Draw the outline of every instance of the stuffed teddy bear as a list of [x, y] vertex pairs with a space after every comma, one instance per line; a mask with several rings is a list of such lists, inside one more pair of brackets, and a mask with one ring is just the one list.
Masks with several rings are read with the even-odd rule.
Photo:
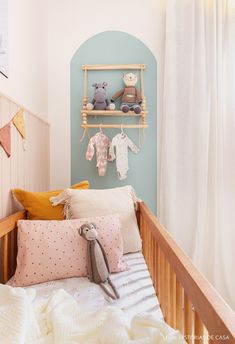
[[[81, 226], [78, 230], [80, 235], [87, 241], [87, 261], [88, 277], [90, 281], [100, 285], [100, 286], [104, 291], [107, 295], [113, 299], [118, 299], [119, 295], [109, 276], [110, 271], [107, 259], [106, 254], [101, 244], [97, 238], [98, 234], [96, 230], [96, 225], [92, 223], [86, 223]], [[112, 289], [114, 296], [105, 285], [106, 281]]]
[[141, 112], [141, 106], [140, 106], [142, 102], [141, 100], [141, 96], [139, 91], [135, 86], [137, 82], [137, 75], [136, 75], [132, 73], [126, 73], [128, 74], [123, 74], [123, 79], [125, 86], [125, 87], [117, 92], [112, 96], [111, 101], [112, 103], [121, 96], [121, 104], [120, 108], [122, 112], [126, 113], [131, 110], [135, 112], [136, 114], [140, 114]]
[[115, 108], [115, 104], [110, 104], [110, 103], [107, 97], [106, 86], [109, 85], [105, 82], [101, 83], [93, 83], [93, 85], [92, 85], [95, 89], [93, 98], [92, 102], [87, 104], [87, 110], [114, 110]]

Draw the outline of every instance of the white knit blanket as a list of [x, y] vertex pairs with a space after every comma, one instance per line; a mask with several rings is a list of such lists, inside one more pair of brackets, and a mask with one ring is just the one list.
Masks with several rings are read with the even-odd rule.
[[143, 313], [133, 317], [129, 324], [124, 313], [121, 309], [114, 307], [108, 306], [96, 312], [88, 312], [84, 309], [80, 309], [75, 299], [62, 289], [56, 291], [49, 299], [34, 303], [36, 293], [34, 289], [13, 288], [9, 286], [0, 284], [0, 343], [9, 344], [71, 344], [146, 344], [169, 343], [184, 343], [182, 336], [162, 321], [157, 320], [153, 315]]

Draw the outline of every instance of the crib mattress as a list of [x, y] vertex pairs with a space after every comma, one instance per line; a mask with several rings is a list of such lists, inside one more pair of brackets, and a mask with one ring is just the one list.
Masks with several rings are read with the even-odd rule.
[[[88, 311], [95, 311], [109, 305], [115, 306], [122, 309], [130, 320], [135, 315], [141, 312], [148, 312], [155, 315], [160, 321], [163, 317], [154, 289], [150, 275], [142, 253], [138, 252], [124, 255], [124, 259], [127, 263], [129, 268], [127, 271], [122, 272], [111, 275], [111, 278], [117, 289], [120, 295], [120, 300], [113, 300], [108, 297], [99, 286], [93, 283], [89, 282], [88, 278], [72, 278], [48, 282], [27, 287], [26, 288], [36, 288], [36, 297], [35, 301], [38, 301], [47, 298], [55, 291], [59, 289], [65, 289], [70, 295], [74, 297], [79, 305]], [[7, 284], [11, 285], [11, 279]]]

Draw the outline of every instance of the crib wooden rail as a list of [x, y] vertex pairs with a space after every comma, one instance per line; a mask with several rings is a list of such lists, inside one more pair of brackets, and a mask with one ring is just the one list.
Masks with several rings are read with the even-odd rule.
[[206, 279], [202, 275], [193, 264], [190, 259], [178, 246], [161, 224], [144, 203], [139, 203], [139, 216], [140, 230], [143, 242], [143, 251], [154, 285], [166, 322], [173, 327], [179, 329], [184, 335], [188, 343], [235, 343], [235, 314]]
[[[191, 261], [177, 245], [171, 237], [144, 203], [139, 203], [139, 209], [137, 213], [143, 244], [143, 251], [166, 322], [173, 327], [179, 329], [184, 335], [188, 343], [194, 343], [198, 344], [203, 343], [235, 343], [235, 314], [219, 295], [206, 279], [200, 274]], [[16, 243], [17, 231], [17, 220], [26, 218], [26, 211], [20, 211], [10, 216], [0, 220], [0, 282], [5, 283], [14, 273], [16, 266], [17, 242]]]

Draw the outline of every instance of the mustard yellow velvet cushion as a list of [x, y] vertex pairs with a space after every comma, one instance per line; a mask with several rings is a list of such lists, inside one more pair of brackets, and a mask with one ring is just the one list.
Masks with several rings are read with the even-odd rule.
[[[64, 220], [63, 211], [63, 205], [59, 205], [54, 208], [49, 201], [50, 197], [58, 195], [62, 190], [56, 190], [44, 192], [31, 192], [20, 189], [13, 189], [12, 191], [17, 200], [21, 203], [25, 210], [27, 210], [27, 215], [28, 219], [33, 220]], [[75, 184], [70, 187], [73, 189], [89, 189], [89, 181], [82, 181], [82, 182]]]

